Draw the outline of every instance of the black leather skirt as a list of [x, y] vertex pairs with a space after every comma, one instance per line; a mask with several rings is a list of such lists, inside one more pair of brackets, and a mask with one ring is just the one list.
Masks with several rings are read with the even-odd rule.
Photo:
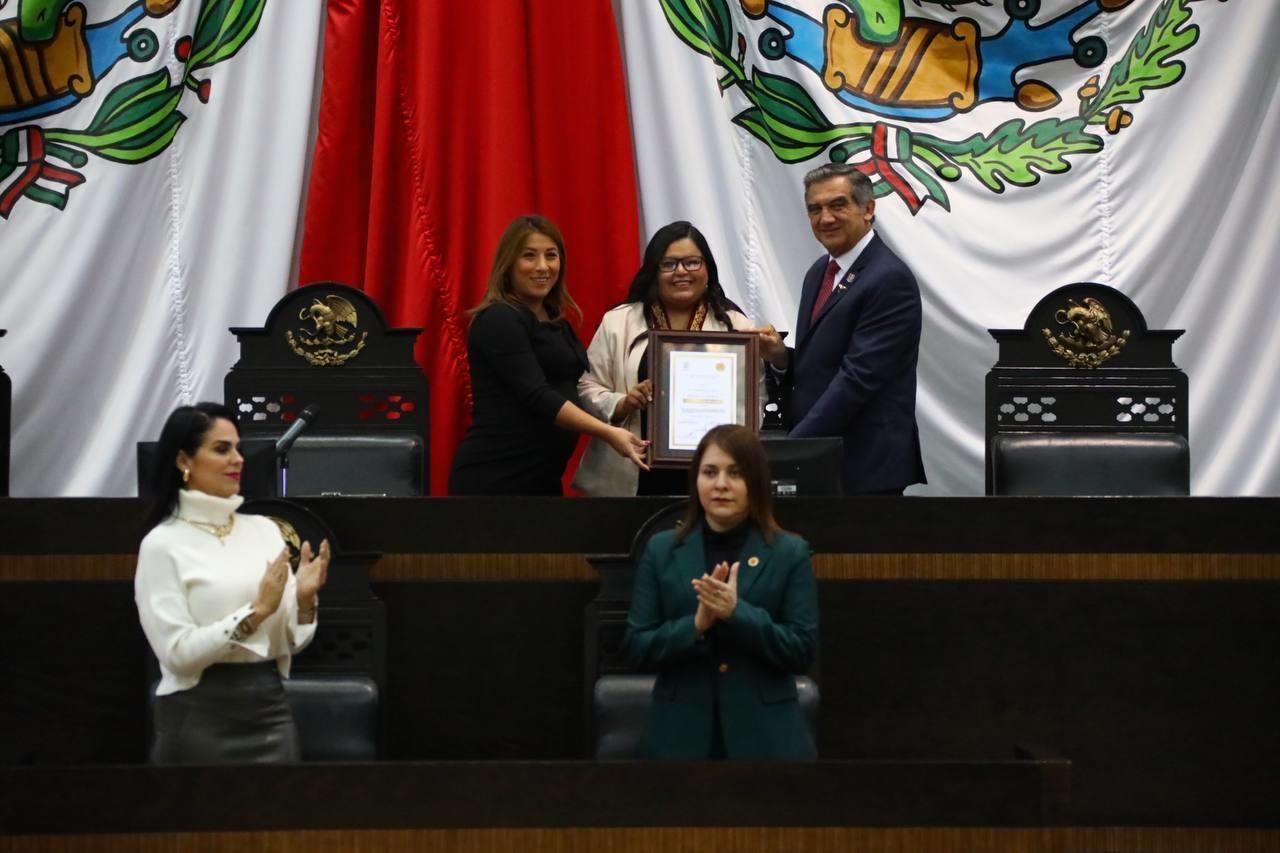
[[154, 737], [150, 753], [151, 762], [157, 764], [227, 764], [296, 762], [300, 760], [299, 740], [293, 716], [287, 703], [281, 678], [274, 661], [253, 664], [218, 664], [207, 668], [195, 688], [155, 698], [153, 706]]

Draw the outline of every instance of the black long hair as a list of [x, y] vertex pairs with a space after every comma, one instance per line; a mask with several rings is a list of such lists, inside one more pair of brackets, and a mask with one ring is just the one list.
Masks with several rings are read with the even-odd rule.
[[690, 222], [681, 220], [662, 226], [652, 237], [646, 247], [641, 266], [631, 282], [627, 295], [621, 304], [643, 303], [646, 323], [651, 329], [657, 324], [651, 306], [658, 301], [658, 281], [659, 265], [671, 243], [687, 238], [693, 241], [703, 256], [706, 265], [708, 282], [705, 297], [710, 312], [728, 329], [734, 329], [728, 315], [728, 310], [742, 311], [735, 303], [728, 299], [719, 280], [718, 267], [705, 236]]
[[180, 450], [193, 457], [216, 420], [224, 419], [236, 424], [235, 414], [228, 407], [216, 402], [201, 402], [191, 406], [180, 406], [169, 415], [161, 431], [148, 481], [146, 496], [148, 502], [143, 531], [149, 531], [173, 514], [182, 484], [182, 478], [175, 461]]

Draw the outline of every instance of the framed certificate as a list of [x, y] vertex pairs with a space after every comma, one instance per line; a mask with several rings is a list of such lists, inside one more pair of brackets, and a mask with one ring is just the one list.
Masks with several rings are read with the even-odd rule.
[[759, 422], [758, 377], [759, 365], [757, 336], [753, 333], [650, 330], [648, 351], [649, 375], [653, 381], [654, 399], [648, 410], [649, 464], [661, 467], [685, 466], [691, 460], [700, 440], [712, 427], [728, 423], [744, 425], [758, 432]]

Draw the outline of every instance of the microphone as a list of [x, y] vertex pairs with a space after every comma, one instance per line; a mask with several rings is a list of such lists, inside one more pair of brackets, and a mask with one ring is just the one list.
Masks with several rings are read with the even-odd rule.
[[297, 418], [275, 444], [275, 455], [282, 455], [287, 453], [305, 429], [318, 418], [320, 409], [317, 404], [312, 403], [306, 406], [299, 414]]

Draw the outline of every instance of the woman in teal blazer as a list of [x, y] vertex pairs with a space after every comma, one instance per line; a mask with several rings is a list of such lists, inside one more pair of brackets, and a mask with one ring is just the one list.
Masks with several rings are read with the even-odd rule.
[[690, 510], [679, 528], [653, 535], [637, 568], [623, 651], [632, 663], [658, 672], [643, 750], [649, 757], [667, 759], [813, 759], [817, 754], [797, 701], [795, 674], [804, 673], [812, 663], [817, 645], [817, 594], [807, 541], [781, 530], [773, 518], [766, 456], [758, 438], [746, 427], [722, 426], [710, 430], [698, 446], [691, 464]]

